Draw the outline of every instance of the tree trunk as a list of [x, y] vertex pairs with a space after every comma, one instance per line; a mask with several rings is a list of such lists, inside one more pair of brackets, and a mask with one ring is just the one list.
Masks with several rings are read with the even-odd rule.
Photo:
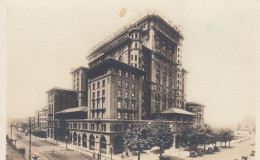
[[162, 157], [162, 146], [160, 144], [160, 157]]
[[140, 154], [141, 150], [139, 148], [138, 155], [138, 160], [140, 160]]
[[230, 140], [229, 142], [229, 148], [230, 146]]

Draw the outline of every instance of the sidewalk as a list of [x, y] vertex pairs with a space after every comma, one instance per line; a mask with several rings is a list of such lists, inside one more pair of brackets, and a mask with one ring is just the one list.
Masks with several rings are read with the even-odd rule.
[[24, 156], [15, 149], [14, 146], [9, 145], [11, 144], [6, 144], [6, 160], [26, 160]]

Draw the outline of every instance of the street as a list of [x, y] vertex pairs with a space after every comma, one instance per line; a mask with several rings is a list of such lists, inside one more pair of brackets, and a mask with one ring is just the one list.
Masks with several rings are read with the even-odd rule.
[[[234, 159], [241, 160], [243, 156], [247, 156], [249, 160], [254, 160], [254, 156], [250, 156], [251, 151], [254, 150], [255, 146], [251, 146], [252, 143], [255, 143], [255, 139], [251, 138], [240, 142], [232, 142], [231, 147], [221, 148], [220, 146], [220, 152], [216, 152], [212, 154], [207, 154], [203, 156], [204, 157], [199, 156], [195, 158], [189, 157], [189, 152], [185, 151], [180, 152], [175, 149], [170, 149], [165, 151], [164, 156], [171, 157], [175, 159], [192, 160], [236, 160]], [[87, 155], [78, 152], [74, 150], [65, 148], [65, 146], [58, 142], [60, 144], [55, 144], [55, 141], [52, 141], [32, 136], [32, 141], [31, 146], [32, 150], [31, 152], [33, 157], [35, 155], [40, 156], [37, 160], [69, 160], [73, 159], [82, 160], [93, 160], [93, 158]], [[25, 136], [24, 134], [19, 133], [15, 130], [13, 130], [13, 139], [17, 140], [16, 144], [17, 148], [22, 147], [26, 149], [26, 154], [25, 158], [28, 159], [28, 148], [29, 148], [28, 144], [29, 136]], [[147, 151], [141, 155], [141, 159], [148, 159], [152, 160], [154, 159], [158, 159], [160, 153], [156, 153], [152, 150]], [[137, 159], [137, 157], [132, 155], [126, 159]], [[118, 156], [114, 156], [115, 159], [120, 159]]]
[[[52, 142], [50, 142], [45, 139], [40, 138], [33, 136], [31, 138], [32, 141], [31, 146], [31, 154], [33, 157], [36, 153], [37, 156], [41, 156], [37, 159], [40, 160], [61, 160], [59, 159], [66, 160], [76, 159], [79, 160], [90, 160], [94, 159], [86, 155], [70, 149], [68, 149], [63, 146], [58, 145]], [[15, 130], [13, 130], [13, 139], [15, 139], [17, 140], [16, 144], [17, 148], [25, 148], [26, 150], [26, 154], [25, 158], [29, 159], [28, 158], [29, 150], [29, 136], [25, 136], [24, 134], [19, 133]]]
[[220, 152], [216, 152], [213, 154], [209, 154], [202, 156], [204, 157], [198, 157], [194, 158], [188, 157], [184, 159], [187, 160], [236, 160], [234, 159], [241, 160], [242, 158], [242, 156], [246, 156], [249, 158], [246, 160], [254, 160], [254, 156], [250, 156], [251, 151], [254, 150], [255, 146], [251, 146], [250, 144], [255, 142], [255, 140], [256, 139], [252, 138], [239, 143], [232, 144], [231, 148], [220, 148]]

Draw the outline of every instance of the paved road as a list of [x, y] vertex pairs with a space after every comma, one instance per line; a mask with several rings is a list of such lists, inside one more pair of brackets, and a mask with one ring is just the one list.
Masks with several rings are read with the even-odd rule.
[[[85, 160], [90, 160], [94, 159], [86, 155], [70, 149], [67, 149], [62, 146], [56, 144], [34, 136], [32, 136], [32, 140], [31, 147], [32, 149], [31, 154], [34, 155], [36, 154], [40, 156], [38, 159], [39, 160]], [[18, 148], [22, 147], [26, 149], [26, 156], [25, 156], [28, 160], [29, 140], [29, 136], [25, 136], [25, 135], [13, 130], [13, 139], [17, 139], [16, 145]]]
[[205, 155], [202, 157], [198, 157], [194, 158], [188, 157], [184, 159], [187, 160], [235, 160], [233, 159], [241, 160], [242, 158], [242, 156], [248, 156], [248, 160], [254, 160], [254, 157], [252, 156], [250, 156], [251, 150], [255, 149], [254, 148], [254, 146], [249, 145], [254, 142], [254, 139], [244, 140], [243, 142], [232, 145], [232, 148], [227, 148], [225, 149], [221, 148], [221, 151], [213, 154]]

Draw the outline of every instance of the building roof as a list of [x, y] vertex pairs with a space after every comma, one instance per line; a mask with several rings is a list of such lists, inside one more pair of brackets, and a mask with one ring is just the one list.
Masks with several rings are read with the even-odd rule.
[[63, 110], [56, 113], [57, 114], [64, 114], [68, 113], [81, 112], [87, 112], [87, 107], [85, 106], [83, 107], [76, 107]]
[[177, 31], [177, 27], [176, 26], [172, 26], [164, 20], [164, 19], [157, 15], [151, 14], [152, 15], [148, 15], [144, 17], [135, 23], [118, 34], [111, 39], [106, 41], [95, 49], [88, 55], [87, 56], [86, 58], [89, 58], [90, 57], [95, 53], [99, 51], [103, 48], [108, 45], [115, 40], [129, 31], [135, 28], [136, 28], [137, 25], [143, 23], [145, 20], [150, 19], [155, 19], [159, 21], [176, 34], [180, 37], [183, 38], [182, 34], [181, 34]]
[[185, 73], [190, 73], [188, 71], [183, 68], [182, 67], [182, 71]]
[[79, 66], [79, 67], [71, 69], [71, 73], [70, 71], [71, 74], [80, 69], [84, 69], [87, 70], [88, 68], [83, 66]]
[[56, 90], [61, 91], [72, 92], [76, 92], [74, 90], [70, 89], [61, 88], [57, 87], [53, 87], [53, 88], [45, 92], [48, 93], [52, 91], [56, 91], [54, 90], [58, 91]]
[[187, 101], [186, 106], [198, 106], [205, 107], [205, 105], [195, 102], [188, 102]]
[[87, 75], [95, 74], [98, 73], [98, 72], [108, 68], [109, 67], [118, 68], [122, 68], [124, 70], [132, 71], [136, 73], [143, 74], [144, 74], [144, 71], [140, 69], [127, 64], [119, 61], [112, 58], [109, 58], [107, 59], [101, 63], [94, 66], [90, 68], [90, 69], [86, 71]]
[[160, 113], [163, 114], [179, 114], [190, 115], [194, 116], [196, 115], [192, 113], [182, 109], [176, 108], [170, 108], [166, 110]]

